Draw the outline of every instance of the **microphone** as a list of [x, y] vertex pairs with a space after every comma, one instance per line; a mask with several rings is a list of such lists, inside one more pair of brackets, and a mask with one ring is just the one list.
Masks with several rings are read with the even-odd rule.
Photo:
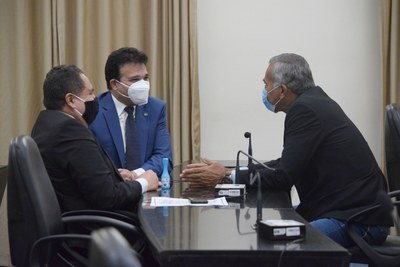
[[[244, 137], [249, 139], [248, 153], [251, 157], [253, 155], [252, 153], [252, 149], [251, 134], [250, 132], [245, 132], [244, 135]], [[248, 165], [251, 165], [252, 163], [252, 159], [250, 156], [248, 159]]]
[[[254, 168], [252, 163], [252, 166], [249, 166], [250, 179], [249, 181], [251, 185], [253, 185], [256, 179], [257, 181], [257, 215], [256, 226], [257, 228], [258, 224], [262, 219], [262, 201], [261, 184], [261, 180], [259, 172]], [[243, 154], [249, 158], [250, 158], [265, 168], [274, 171], [275, 169], [268, 166], [254, 158], [253, 156], [246, 153], [240, 150], [237, 152], [236, 165], [236, 181], [240, 181], [239, 176], [240, 175], [239, 168], [239, 158], [240, 154]], [[256, 173], [253, 177], [252, 173], [255, 171]]]

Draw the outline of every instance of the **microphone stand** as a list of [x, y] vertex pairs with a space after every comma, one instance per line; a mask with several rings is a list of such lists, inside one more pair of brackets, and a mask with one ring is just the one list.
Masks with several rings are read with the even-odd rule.
[[253, 231], [249, 232], [241, 232], [240, 227], [240, 209], [236, 209], [235, 212], [236, 217], [237, 231], [239, 235], [245, 235], [254, 234], [254, 232], [253, 226], [252, 229]]
[[[258, 224], [262, 219], [262, 199], [261, 184], [261, 180], [259, 172], [256, 169], [256, 173], [254, 176], [250, 169], [251, 165], [250, 167], [249, 165], [250, 179], [249, 181], [252, 186], [254, 183], [256, 179], [257, 181], [257, 218], [255, 227], [258, 228]], [[237, 154], [236, 163], [236, 181], [240, 181], [239, 176], [240, 175], [239, 168], [239, 154], [243, 154], [249, 158], [250, 158], [259, 164], [267, 169], [271, 170], [275, 170], [275, 169], [268, 166], [263, 163], [260, 162], [252, 156], [240, 150], [239, 150]]]

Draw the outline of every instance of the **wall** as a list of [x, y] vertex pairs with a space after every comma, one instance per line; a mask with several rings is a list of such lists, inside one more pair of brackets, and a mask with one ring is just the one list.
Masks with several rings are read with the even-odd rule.
[[262, 80], [269, 60], [272, 56], [285, 52], [293, 52], [304, 56], [310, 64], [316, 84], [321, 86], [343, 109], [358, 127], [366, 139], [379, 163], [381, 159], [382, 118], [383, 110], [381, 103], [381, 74], [379, 20], [379, 1], [371, 0], [301, 0], [198, 0], [199, 73], [201, 105], [201, 154], [212, 159], [235, 159], [238, 149], [247, 150], [247, 141], [242, 135], [249, 130], [252, 134], [254, 156], [259, 159], [270, 159], [280, 157], [285, 113], [272, 114], [264, 107], [261, 100]]

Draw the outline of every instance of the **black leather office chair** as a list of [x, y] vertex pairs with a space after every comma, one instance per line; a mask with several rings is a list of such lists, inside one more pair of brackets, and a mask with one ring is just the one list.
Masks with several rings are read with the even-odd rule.
[[[385, 149], [386, 165], [387, 177], [390, 191], [400, 190], [400, 105], [396, 103], [386, 105], [385, 135]], [[395, 226], [398, 233], [400, 233], [400, 221], [395, 221]], [[396, 211], [400, 216], [400, 211], [398, 208]]]
[[130, 248], [127, 240], [123, 237], [119, 231], [112, 227], [108, 227], [93, 231], [91, 235], [92, 239], [90, 247], [89, 256], [89, 267], [112, 267], [116, 266], [121, 267], [142, 267], [142, 261], [141, 256]]
[[[347, 222], [346, 225], [347, 232], [362, 253], [362, 255], [354, 249], [349, 250], [353, 253], [352, 262], [360, 262], [367, 263], [371, 266], [382, 267], [396, 267], [400, 266], [400, 236], [393, 235], [389, 235], [386, 241], [382, 245], [376, 246], [372, 246], [365, 242], [361, 236], [360, 236], [353, 230], [352, 225], [355, 218], [362, 216], [376, 209], [386, 209], [388, 213], [392, 211], [393, 206], [400, 207], [400, 201], [397, 200], [400, 195], [400, 190], [399, 190], [388, 193], [388, 198], [383, 199], [382, 203], [366, 209], [350, 217]], [[391, 212], [395, 218], [399, 214]]]
[[386, 164], [387, 172], [389, 187], [390, 191], [400, 190], [400, 104], [390, 104], [386, 106], [385, 136], [385, 146]]
[[97, 223], [101, 225], [110, 225], [126, 231], [130, 231], [133, 236], [138, 235], [136, 228], [130, 224], [110, 218], [90, 215], [83, 215], [62, 217], [56, 196], [37, 146], [33, 139], [28, 136], [18, 136], [11, 141], [9, 152], [8, 177], [8, 185], [7, 189], [8, 205], [7, 210], [11, 259], [13, 266], [59, 266], [69, 260], [78, 265], [88, 265], [88, 260], [72, 249], [68, 245], [71, 240], [79, 240], [87, 242], [87, 250], [89, 246], [90, 236], [67, 232], [68, 226], [85, 223]]

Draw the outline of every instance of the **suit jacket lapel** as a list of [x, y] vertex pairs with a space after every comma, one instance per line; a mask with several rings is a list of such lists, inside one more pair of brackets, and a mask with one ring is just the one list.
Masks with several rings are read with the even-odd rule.
[[109, 130], [110, 130], [111, 136], [113, 140], [116, 147], [121, 164], [123, 167], [125, 164], [125, 157], [124, 148], [121, 130], [119, 119], [114, 103], [111, 96], [111, 93], [108, 93], [105, 98], [104, 101], [103, 106], [102, 106], [104, 110], [103, 114]]

